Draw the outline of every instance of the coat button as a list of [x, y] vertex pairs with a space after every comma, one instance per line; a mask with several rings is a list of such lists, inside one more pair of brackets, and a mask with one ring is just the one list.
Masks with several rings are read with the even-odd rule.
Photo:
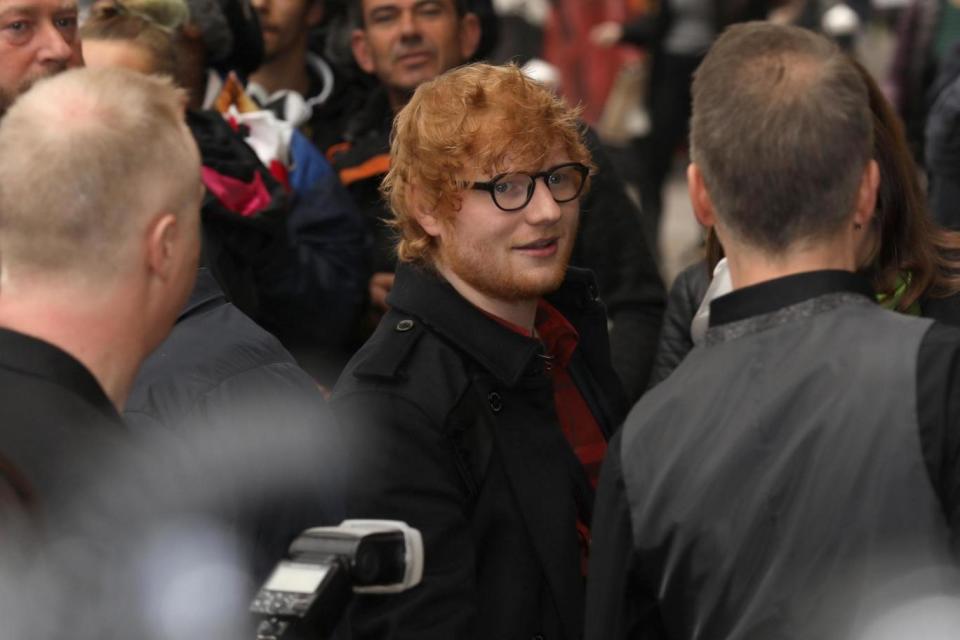
[[398, 332], [405, 332], [411, 330], [414, 326], [414, 321], [409, 319], [403, 319], [396, 324], [395, 330]]
[[537, 634], [533, 636], [532, 636], [531, 640], [545, 640], [544, 636], [541, 634]]
[[502, 400], [500, 395], [496, 392], [491, 392], [487, 397], [489, 405], [491, 409], [494, 413], [499, 413], [502, 409]]

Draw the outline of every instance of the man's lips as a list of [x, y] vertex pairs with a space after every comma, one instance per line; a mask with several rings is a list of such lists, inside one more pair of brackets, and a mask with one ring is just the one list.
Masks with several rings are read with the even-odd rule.
[[521, 245], [515, 246], [514, 250], [537, 257], [547, 257], [552, 255], [557, 252], [559, 238], [552, 237], [538, 240]]
[[396, 57], [396, 61], [404, 64], [413, 65], [427, 63], [431, 58], [431, 53], [427, 51], [415, 51], [400, 54]]

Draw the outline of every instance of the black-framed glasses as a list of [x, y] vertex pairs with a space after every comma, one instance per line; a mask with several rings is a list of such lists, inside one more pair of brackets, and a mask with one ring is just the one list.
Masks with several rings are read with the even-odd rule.
[[564, 203], [576, 199], [581, 193], [587, 181], [590, 169], [577, 161], [554, 166], [542, 172], [531, 174], [518, 172], [498, 175], [488, 182], [474, 182], [469, 188], [488, 192], [499, 209], [510, 212], [522, 209], [530, 202], [535, 191], [537, 178], [542, 178], [556, 203]]

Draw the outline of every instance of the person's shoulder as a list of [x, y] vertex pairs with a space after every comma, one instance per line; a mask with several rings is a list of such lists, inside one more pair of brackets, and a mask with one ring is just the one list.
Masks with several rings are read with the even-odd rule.
[[469, 384], [469, 375], [464, 357], [417, 316], [392, 309], [384, 317], [373, 334], [348, 363], [338, 380], [332, 401], [336, 405], [351, 399], [362, 404], [370, 397], [387, 396], [403, 399], [432, 415], [439, 417], [446, 413]]
[[147, 411], [153, 410], [160, 415], [170, 416], [189, 413], [197, 402], [227, 385], [248, 387], [266, 395], [289, 389], [310, 388], [313, 384], [311, 379], [296, 363], [293, 357], [274, 336], [258, 325], [232, 304], [224, 302], [183, 318], [174, 327], [170, 335], [143, 364], [127, 404], [128, 410]]

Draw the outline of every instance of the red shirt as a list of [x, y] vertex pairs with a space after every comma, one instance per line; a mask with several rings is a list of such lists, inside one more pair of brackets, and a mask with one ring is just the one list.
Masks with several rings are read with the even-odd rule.
[[[576, 330], [557, 309], [544, 300], [539, 300], [535, 319], [535, 333], [491, 314], [487, 315], [506, 327], [524, 336], [539, 338], [545, 348], [545, 368], [552, 378], [555, 410], [563, 433], [583, 466], [593, 487], [597, 484], [600, 468], [607, 446], [607, 442], [599, 425], [569, 373], [570, 360], [578, 345], [579, 336]], [[576, 525], [581, 548], [581, 572], [586, 577], [591, 536], [588, 523], [578, 519]]]
[[579, 337], [576, 330], [557, 309], [544, 300], [539, 300], [536, 314], [534, 335], [529, 330], [492, 315], [487, 314], [504, 326], [524, 336], [538, 337], [545, 347], [546, 359], [546, 368], [553, 382], [555, 408], [561, 428], [564, 434], [584, 468], [593, 486], [596, 487], [600, 468], [607, 446], [606, 440], [600, 427], [569, 373], [569, 362], [578, 345]]

